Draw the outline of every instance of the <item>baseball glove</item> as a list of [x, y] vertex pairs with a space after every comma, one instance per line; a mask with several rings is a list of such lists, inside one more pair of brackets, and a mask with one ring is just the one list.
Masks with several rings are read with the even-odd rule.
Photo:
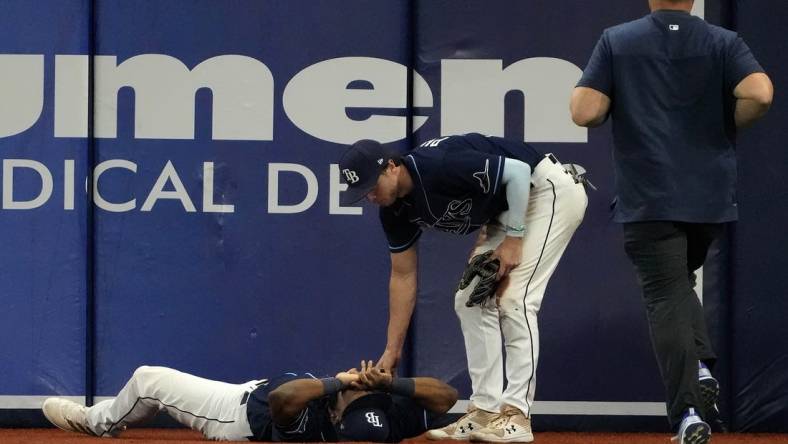
[[493, 249], [487, 252], [474, 256], [467, 266], [460, 281], [458, 289], [463, 290], [467, 288], [474, 280], [477, 276], [479, 278], [465, 305], [468, 307], [484, 304], [488, 299], [494, 295], [498, 284], [496, 278], [500, 265], [498, 259], [490, 259], [493, 253]]

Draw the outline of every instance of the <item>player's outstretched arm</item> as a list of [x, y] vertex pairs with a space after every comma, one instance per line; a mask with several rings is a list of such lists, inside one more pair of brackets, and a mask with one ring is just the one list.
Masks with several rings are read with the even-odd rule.
[[437, 414], [447, 413], [456, 402], [458, 397], [457, 390], [444, 382], [432, 377], [415, 377], [411, 378], [414, 382], [414, 387], [413, 398], [426, 409]]
[[273, 421], [278, 425], [286, 426], [292, 423], [306, 407], [309, 402], [326, 395], [335, 393], [347, 387], [352, 383], [358, 381], [358, 375], [347, 372], [341, 372], [334, 378], [315, 379], [311, 378], [296, 379], [283, 384], [269, 393], [268, 400]]
[[417, 249], [415, 245], [405, 251], [391, 254], [391, 272], [389, 288], [389, 320], [387, 332], [387, 344], [384, 352], [377, 364], [378, 368], [386, 369], [393, 374], [399, 361], [410, 321], [415, 306], [417, 286]]

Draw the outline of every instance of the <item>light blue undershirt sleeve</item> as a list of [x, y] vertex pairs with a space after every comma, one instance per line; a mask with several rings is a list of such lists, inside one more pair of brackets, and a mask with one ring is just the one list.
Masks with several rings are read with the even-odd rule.
[[506, 187], [506, 197], [508, 205], [508, 221], [504, 220], [500, 222], [505, 223], [506, 233], [507, 236], [518, 237], [523, 237], [525, 233], [525, 217], [527, 209], [530, 192], [531, 172], [531, 167], [526, 163], [516, 159], [506, 158], [502, 178], [502, 182]]

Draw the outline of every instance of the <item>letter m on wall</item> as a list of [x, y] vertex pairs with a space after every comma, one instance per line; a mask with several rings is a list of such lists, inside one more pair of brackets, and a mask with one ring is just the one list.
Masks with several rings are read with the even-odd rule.
[[273, 140], [273, 77], [269, 69], [261, 62], [250, 57], [235, 55], [222, 55], [205, 60], [191, 70], [179, 60], [171, 56], [156, 54], [145, 54], [129, 58], [118, 66], [115, 56], [95, 56], [95, 136], [103, 138], [115, 138], [117, 133], [118, 90], [124, 87], [131, 87], [134, 91], [135, 102], [134, 125], [135, 138], [150, 139], [195, 139], [195, 93], [202, 88], [210, 88], [213, 98], [212, 139], [225, 140]]

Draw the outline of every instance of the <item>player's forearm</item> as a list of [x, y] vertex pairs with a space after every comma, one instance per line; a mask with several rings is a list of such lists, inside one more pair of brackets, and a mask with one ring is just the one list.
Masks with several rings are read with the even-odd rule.
[[415, 388], [413, 398], [422, 406], [432, 412], [440, 414], [446, 413], [456, 403], [458, 396], [457, 390], [451, 386], [437, 379], [429, 377], [414, 377]]
[[746, 128], [765, 115], [770, 108], [771, 102], [766, 102], [753, 99], [738, 99], [736, 103], [735, 114], [735, 123], [738, 128]]
[[506, 232], [507, 236], [523, 238], [525, 231], [525, 220], [530, 192], [531, 172], [530, 166], [526, 163], [515, 159], [507, 158], [505, 162], [503, 176], [503, 183], [506, 187], [506, 196], [508, 207], [508, 220], [502, 221], [506, 226]]
[[417, 287], [417, 280], [415, 272], [404, 274], [392, 272], [389, 289], [389, 321], [387, 335], [387, 342], [386, 349], [392, 351], [395, 355], [399, 355], [402, 349], [412, 314], [415, 306]]
[[573, 90], [570, 105], [570, 110], [573, 121], [576, 125], [586, 127], [595, 127], [601, 125], [607, 118], [610, 108], [611, 102], [609, 97], [599, 91], [586, 87], [577, 87]]
[[290, 380], [278, 387], [269, 393], [268, 400], [274, 422], [280, 425], [289, 425], [307, 405], [311, 401], [319, 398], [327, 394], [336, 392], [346, 386], [341, 381], [335, 378], [330, 378], [326, 380], [307, 378]]

